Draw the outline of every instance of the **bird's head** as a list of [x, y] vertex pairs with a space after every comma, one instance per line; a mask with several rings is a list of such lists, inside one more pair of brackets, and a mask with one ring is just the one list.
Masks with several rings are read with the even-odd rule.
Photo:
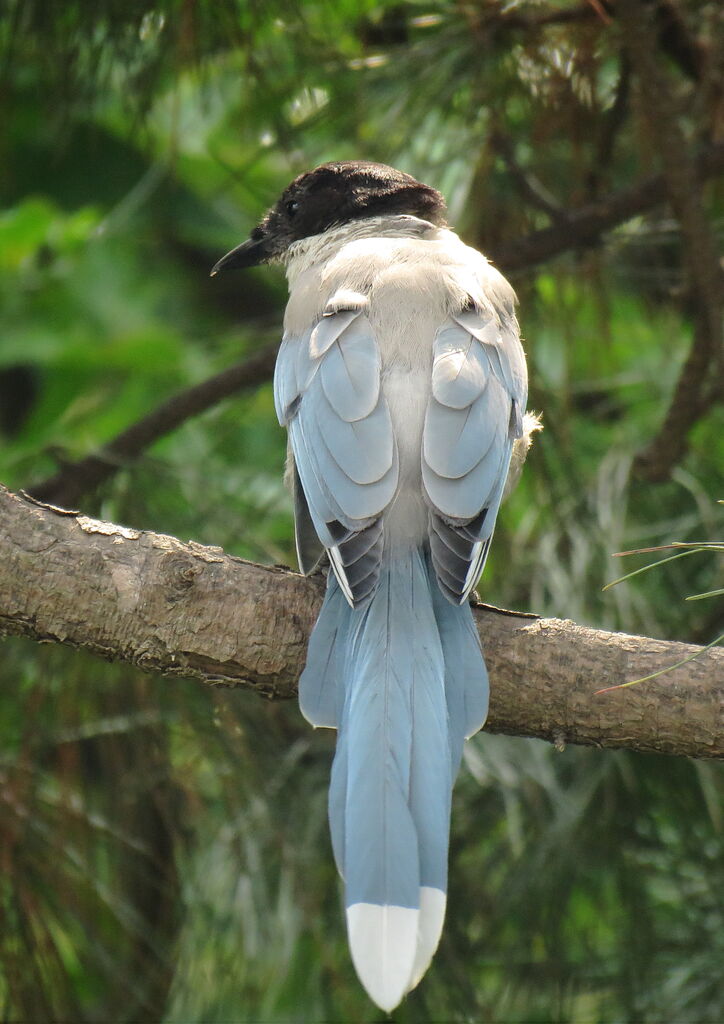
[[400, 215], [413, 215], [437, 225], [445, 225], [445, 200], [438, 191], [405, 173], [383, 164], [361, 161], [327, 163], [299, 176], [285, 189], [280, 198], [250, 235], [249, 239], [231, 251], [215, 264], [211, 272], [212, 277], [223, 269], [247, 267], [281, 260], [293, 242], [325, 232], [328, 228], [363, 218]]

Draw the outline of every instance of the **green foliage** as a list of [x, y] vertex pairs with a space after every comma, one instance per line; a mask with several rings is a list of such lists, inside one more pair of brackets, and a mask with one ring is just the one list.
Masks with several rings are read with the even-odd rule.
[[[517, 167], [534, 176], [564, 209], [630, 183], [646, 142], [636, 117], [624, 119], [606, 154], [606, 140], [624, 75], [616, 34], [573, 3], [464, 5], [437, 2], [181, 3], [15, 1], [0, 24], [4, 58], [0, 251], [0, 480], [22, 488], [102, 444], [169, 395], [241, 359], [278, 334], [285, 293], [283, 277], [272, 270], [209, 282], [211, 263], [247, 232], [291, 175], [327, 158], [359, 156], [396, 163], [444, 190], [462, 234], [485, 250], [548, 222], [542, 207], [522, 197], [494, 135], [504, 132]], [[193, 683], [152, 679], [75, 653], [6, 640], [0, 670], [0, 877], [0, 1008], [6, 1021], [256, 1021], [377, 1019], [350, 966], [326, 824], [326, 789], [333, 737], [308, 731], [294, 707], [269, 705], [250, 694], [209, 692]], [[716, 765], [589, 750], [555, 751], [541, 743], [482, 735], [470, 743], [455, 796], [449, 913], [443, 943], [429, 975], [394, 1017], [401, 1021], [720, 1021], [724, 1015], [723, 776]], [[688, 557], [603, 592], [616, 573], [613, 552], [658, 544], [722, 540], [724, 413], [715, 407], [692, 431], [690, 453], [665, 485], [645, 485], [630, 477], [631, 458], [657, 430], [692, 339], [677, 232], [651, 215], [637, 219], [590, 251], [566, 256], [517, 278], [532, 378], [531, 403], [546, 423], [518, 489], [503, 512], [480, 594], [489, 602], [657, 636], [708, 643], [722, 627], [722, 597], [684, 603], [682, 597], [721, 588], [720, 563]], [[256, 560], [293, 564], [291, 512], [281, 481], [285, 445], [267, 385], [191, 420], [83, 502], [87, 513], [206, 542]], [[696, 17], [706, 28], [716, 5], [696, 3]], [[713, 189], [712, 216], [721, 223], [721, 196]]]

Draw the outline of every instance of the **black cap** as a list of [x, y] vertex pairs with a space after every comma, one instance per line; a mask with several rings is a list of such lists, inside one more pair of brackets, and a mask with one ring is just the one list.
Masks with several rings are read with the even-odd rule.
[[329, 162], [297, 177], [286, 189], [276, 204], [251, 234], [249, 239], [218, 261], [211, 272], [212, 277], [222, 269], [247, 267], [281, 258], [293, 242], [321, 233], [333, 226], [364, 218], [399, 214], [413, 215], [437, 225], [445, 225], [445, 200], [438, 191], [405, 173], [383, 164], [363, 161]]

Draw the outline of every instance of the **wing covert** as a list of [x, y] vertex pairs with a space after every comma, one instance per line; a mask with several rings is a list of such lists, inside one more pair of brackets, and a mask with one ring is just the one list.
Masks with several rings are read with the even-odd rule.
[[433, 564], [441, 590], [453, 603], [462, 603], [476, 584], [484, 565], [506, 479], [514, 440], [522, 434], [522, 416], [527, 400], [527, 373], [515, 317], [498, 311], [469, 307], [454, 315], [439, 328], [433, 347], [432, 391], [425, 417], [422, 454], [422, 477], [430, 518], [429, 536]]
[[[306, 502], [296, 502], [297, 514], [295, 518], [298, 552], [309, 551], [309, 521], [326, 550], [347, 601], [354, 607], [369, 597], [377, 582], [383, 542], [382, 513], [395, 495], [398, 481], [398, 459], [389, 410], [380, 385], [380, 353], [366, 313], [366, 298], [347, 294], [344, 308], [331, 299], [323, 316], [303, 334], [284, 336], [276, 366], [274, 383], [275, 405], [280, 424], [287, 426], [296, 471]], [[350, 308], [350, 298], [358, 302]], [[301, 561], [303, 568], [312, 560]]]

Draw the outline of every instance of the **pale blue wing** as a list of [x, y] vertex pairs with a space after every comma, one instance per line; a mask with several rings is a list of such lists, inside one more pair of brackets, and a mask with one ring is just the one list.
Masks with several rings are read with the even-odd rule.
[[462, 603], [475, 585], [483, 567], [507, 475], [513, 442], [522, 432], [522, 415], [527, 399], [527, 379], [525, 361], [514, 316], [502, 311], [469, 307], [452, 317], [437, 332], [433, 348], [432, 393], [427, 409], [423, 437], [422, 464], [423, 485], [430, 508], [430, 542], [433, 565], [442, 591], [452, 602]]
[[[321, 364], [320, 373], [323, 391], [328, 401], [341, 420], [350, 422], [362, 419], [370, 415], [376, 407], [380, 393], [380, 377], [381, 363], [379, 350], [367, 317], [360, 313], [350, 322], [334, 345], [330, 347]], [[338, 312], [334, 317], [346, 315]]]
[[513, 314], [504, 313], [491, 317], [475, 308], [468, 308], [454, 316], [455, 322], [481, 343], [490, 359], [493, 371], [515, 401], [519, 409], [525, 410], [527, 402], [527, 370], [524, 352], [520, 342], [518, 322]]
[[380, 517], [396, 492], [398, 480], [398, 458], [389, 411], [380, 386], [380, 354], [362, 302], [357, 308], [337, 308], [331, 299], [327, 313], [301, 335], [285, 335], [276, 364], [274, 388], [276, 409], [280, 422], [288, 427], [291, 448], [304, 500], [297, 499], [297, 544], [302, 568], [312, 563], [315, 547], [310, 540], [309, 522], [328, 553], [344, 595], [352, 606], [363, 602], [373, 590], [378, 579], [383, 537]]
[[[358, 484], [373, 484], [388, 472], [394, 461], [394, 445], [392, 427], [387, 403], [378, 397], [375, 406], [366, 417], [349, 421], [340, 417], [322, 390], [314, 406], [317, 427], [337, 465], [346, 468], [351, 480]], [[353, 460], [348, 457], [353, 450], [357, 454]]]

